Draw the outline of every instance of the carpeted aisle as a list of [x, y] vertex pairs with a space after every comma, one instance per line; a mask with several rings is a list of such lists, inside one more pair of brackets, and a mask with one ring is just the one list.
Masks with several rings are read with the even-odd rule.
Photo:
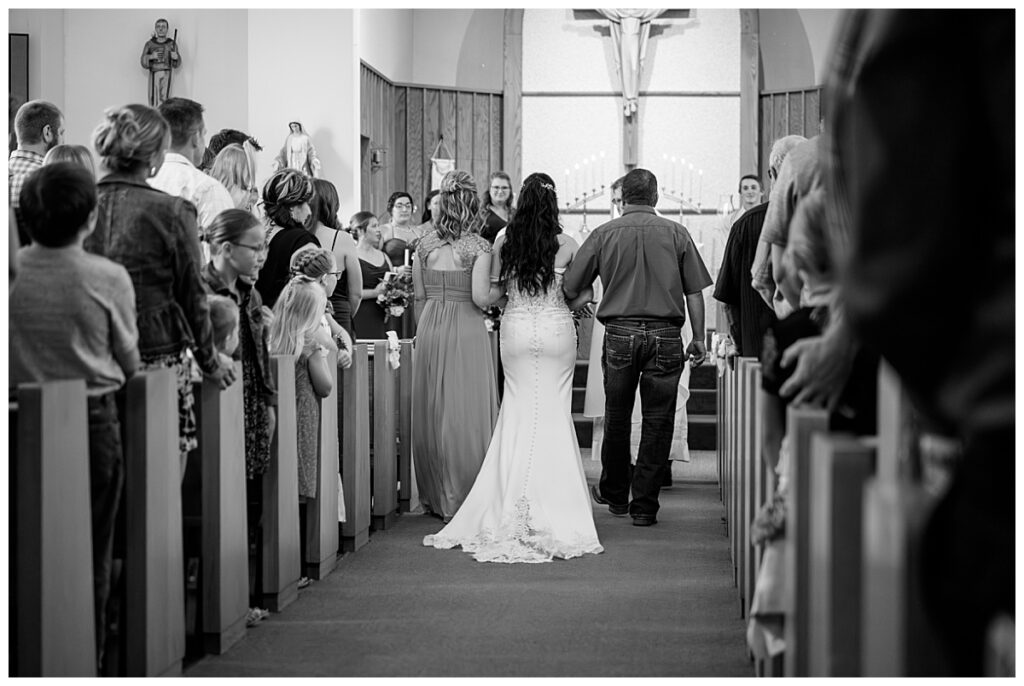
[[[297, 602], [248, 631], [246, 638], [222, 656], [207, 656], [186, 671], [192, 676], [754, 676], [746, 657], [743, 622], [739, 617], [717, 485], [687, 483], [662, 492], [658, 525], [641, 529], [595, 505], [595, 521], [606, 552], [566, 561], [529, 565], [481, 564], [459, 550], [444, 551], [421, 547], [422, 536], [442, 528], [439, 519], [413, 515], [402, 516], [392, 530], [374, 533], [368, 546], [341, 559], [334, 574], [302, 591]], [[584, 462], [593, 483], [596, 464]], [[675, 473], [687, 467], [677, 463]]]

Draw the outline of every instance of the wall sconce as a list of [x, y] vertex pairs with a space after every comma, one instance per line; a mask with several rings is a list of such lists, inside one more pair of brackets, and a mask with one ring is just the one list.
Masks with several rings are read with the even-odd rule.
[[386, 148], [372, 148], [370, 152], [370, 159], [371, 169], [374, 170], [379, 169], [384, 166]]

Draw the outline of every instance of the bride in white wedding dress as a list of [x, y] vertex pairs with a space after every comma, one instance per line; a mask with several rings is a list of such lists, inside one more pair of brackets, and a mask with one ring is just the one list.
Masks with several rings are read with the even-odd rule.
[[504, 396], [487, 453], [473, 487], [455, 516], [439, 533], [424, 537], [424, 545], [444, 549], [460, 546], [481, 562], [536, 563], [603, 552], [594, 524], [591, 504], [571, 412], [571, 395], [577, 343], [571, 310], [581, 307], [593, 298], [590, 289], [568, 304], [562, 294], [562, 275], [579, 247], [573, 239], [561, 233], [554, 183], [545, 173], [531, 174], [523, 183], [519, 204], [504, 237], [496, 241], [491, 259], [491, 284], [485, 275], [473, 283], [473, 299], [479, 307], [488, 307], [507, 293], [508, 302], [501, 320], [500, 341], [505, 374]]

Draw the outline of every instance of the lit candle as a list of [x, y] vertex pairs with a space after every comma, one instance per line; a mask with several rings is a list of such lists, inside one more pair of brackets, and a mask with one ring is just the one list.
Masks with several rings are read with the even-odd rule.
[[687, 164], [685, 158], [680, 158], [680, 172], [679, 185], [675, 191], [680, 197], [685, 196], [685, 188], [686, 168]]
[[599, 183], [599, 175], [597, 166], [598, 158], [596, 154], [591, 156], [591, 167], [592, 171], [591, 178], [591, 188], [592, 192], [596, 190]]
[[579, 181], [580, 164], [577, 162], [574, 166], [573, 193], [574, 198], [579, 198], [579, 191], [580, 179]]
[[583, 162], [583, 172], [582, 176], [583, 188], [581, 195], [585, 197], [589, 193], [591, 171], [589, 158], [584, 157]]
[[693, 197], [693, 182], [692, 184], [693, 178], [692, 178], [694, 167], [692, 163], [688, 165], [689, 171], [689, 197], [692, 204]]
[[407, 247], [404, 251], [404, 260], [403, 265], [410, 265], [410, 251]]
[[703, 172], [702, 168], [698, 173], [699, 177], [699, 181], [697, 201], [698, 207], [700, 206], [702, 199], [702, 190]]
[[677, 171], [676, 160], [675, 156], [670, 157], [671, 167], [671, 192], [675, 192], [674, 189], [676, 188], [677, 178]]
[[599, 154], [601, 161], [601, 181], [600, 183], [602, 187], [605, 185], [605, 181], [607, 178], [606, 172], [606, 168], [605, 151], [601, 150]]

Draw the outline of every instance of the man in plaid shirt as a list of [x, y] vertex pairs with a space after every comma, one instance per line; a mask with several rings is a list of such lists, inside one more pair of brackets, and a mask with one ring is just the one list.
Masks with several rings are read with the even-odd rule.
[[17, 149], [9, 155], [9, 193], [10, 207], [14, 210], [18, 226], [18, 233], [22, 246], [32, 241], [25, 230], [20, 211], [19, 195], [24, 181], [30, 173], [42, 166], [45, 154], [53, 147], [63, 142], [65, 131], [63, 113], [52, 103], [40, 100], [32, 100], [19, 107], [14, 124], [18, 142]]

